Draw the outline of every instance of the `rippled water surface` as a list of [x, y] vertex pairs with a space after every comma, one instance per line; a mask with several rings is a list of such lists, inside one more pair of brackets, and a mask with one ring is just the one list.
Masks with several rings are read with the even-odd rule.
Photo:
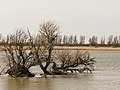
[[[30, 78], [13, 78], [6, 76], [0, 76], [0, 90], [120, 90], [120, 51], [89, 51], [91, 52], [93, 57], [95, 57], [97, 62], [96, 61], [95, 68], [96, 70], [91, 74], [80, 74], [64, 76], [54, 76], [47, 78], [36, 77]], [[0, 57], [1, 63], [4, 63], [4, 60], [1, 58]], [[1, 52], [0, 55], [2, 54]], [[37, 70], [36, 71], [37, 73]]]

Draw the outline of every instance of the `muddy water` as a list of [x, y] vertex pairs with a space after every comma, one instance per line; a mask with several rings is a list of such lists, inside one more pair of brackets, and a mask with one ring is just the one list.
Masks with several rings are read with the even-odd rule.
[[[80, 74], [64, 76], [55, 76], [47, 78], [36, 77], [30, 78], [13, 78], [6, 76], [0, 76], [0, 90], [120, 90], [120, 51], [89, 51], [93, 54], [92, 55], [96, 57], [96, 61], [97, 61], [95, 65], [95, 69], [97, 69], [91, 74]], [[37, 73], [37, 70], [36, 71]]]

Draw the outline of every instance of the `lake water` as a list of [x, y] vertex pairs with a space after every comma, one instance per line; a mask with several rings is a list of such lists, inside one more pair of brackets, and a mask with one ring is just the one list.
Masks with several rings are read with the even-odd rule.
[[[80, 73], [73, 75], [67, 75], [58, 76], [47, 78], [38, 77], [28, 78], [13, 78], [6, 76], [0, 76], [0, 90], [120, 90], [120, 51], [89, 51], [91, 52], [93, 57], [95, 57], [97, 62], [96, 61], [95, 68], [96, 70], [91, 74], [78, 74]], [[2, 61], [4, 59], [1, 59], [1, 63]], [[2, 54], [1, 52], [0, 55]]]

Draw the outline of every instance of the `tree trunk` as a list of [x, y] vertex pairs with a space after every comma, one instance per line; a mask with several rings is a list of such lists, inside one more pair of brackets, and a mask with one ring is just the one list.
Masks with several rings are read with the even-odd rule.
[[47, 70], [47, 68], [51, 62], [51, 58], [52, 48], [50, 46], [49, 50], [49, 54], [47, 59], [47, 63], [46, 63], [45, 67]]
[[11, 76], [16, 77], [27, 77], [25, 76], [30, 77], [34, 77], [35, 75], [29, 72], [29, 71], [26, 67], [22, 66], [13, 67], [15, 66], [11, 67], [13, 68], [8, 69], [6, 73], [7, 73]]
[[45, 74], [51, 74], [51, 73], [47, 71], [47, 68], [43, 66], [41, 62], [39, 62], [40, 67], [44, 73]]

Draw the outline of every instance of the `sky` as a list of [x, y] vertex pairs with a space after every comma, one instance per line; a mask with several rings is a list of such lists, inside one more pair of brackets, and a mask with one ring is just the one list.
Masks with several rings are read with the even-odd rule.
[[100, 37], [112, 35], [120, 35], [120, 0], [0, 0], [0, 33], [2, 33], [4, 35], [15, 32], [16, 29], [27, 29], [27, 27], [28, 27], [31, 33], [35, 34], [38, 32], [40, 23], [42, 23], [49, 20], [53, 21], [59, 25], [60, 29], [60, 33], [64, 35], [85, 35], [86, 37], [90, 37], [94, 35]]

